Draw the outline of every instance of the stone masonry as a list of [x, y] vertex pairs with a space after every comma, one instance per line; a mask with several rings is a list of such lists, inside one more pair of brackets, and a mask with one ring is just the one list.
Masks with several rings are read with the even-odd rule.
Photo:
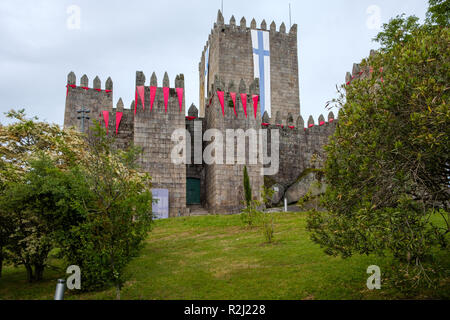
[[[277, 32], [274, 22], [270, 26], [271, 60], [272, 115], [270, 119], [266, 112], [261, 119], [259, 102], [255, 119], [252, 95], [259, 95], [259, 79], [254, 79], [250, 29], [256, 29], [256, 23], [253, 19], [249, 29], [243, 17], [238, 27], [232, 16], [229, 25], [225, 25], [220, 11], [203, 52], [199, 67], [200, 73], [199, 80], [203, 82], [206, 46], [210, 46], [210, 53], [208, 94], [201, 93], [200, 111], [192, 104], [186, 116], [186, 104], [184, 94], [181, 111], [176, 88], [185, 88], [184, 75], [177, 75], [172, 88], [167, 74], [159, 87], [156, 76], [153, 72], [149, 85], [143, 72], [136, 72], [136, 87], [145, 86], [145, 110], [140, 99], [132, 102], [130, 109], [124, 107], [122, 99], [118, 99], [117, 106], [113, 108], [113, 81], [108, 77], [103, 90], [99, 77], [94, 78], [92, 89], [86, 75], [82, 76], [78, 86], [74, 72], [68, 74], [64, 126], [82, 128], [78, 112], [83, 107], [89, 109], [90, 122], [86, 126], [86, 133], [90, 133], [90, 126], [95, 119], [104, 125], [102, 111], [109, 111], [108, 135], [115, 137], [115, 147], [126, 148], [133, 144], [143, 148], [143, 153], [139, 159], [140, 169], [152, 175], [154, 188], [169, 189], [169, 217], [188, 215], [187, 196], [187, 179], [200, 180], [200, 202], [210, 213], [225, 214], [239, 213], [242, 209], [244, 200], [243, 181], [243, 164], [236, 161], [227, 164], [227, 130], [242, 130], [233, 138], [235, 155], [237, 151], [236, 142], [240, 139], [245, 141], [245, 161], [248, 171], [254, 199], [260, 199], [260, 191], [263, 185], [270, 187], [276, 185], [280, 191], [276, 202], [281, 200], [286, 190], [299, 183], [297, 179], [311, 168], [320, 168], [325, 158], [323, 147], [334, 132], [339, 122], [331, 111], [326, 118], [322, 114], [316, 123], [312, 116], [306, 122], [300, 115], [297, 50], [297, 28], [295, 24], [287, 34], [283, 23]], [[279, 136], [279, 171], [270, 177], [261, 175], [264, 166], [256, 153], [257, 163], [248, 162], [255, 154], [248, 150], [251, 145], [260, 144], [260, 140], [254, 141], [244, 135], [248, 129], [267, 130], [267, 149], [270, 157], [271, 137], [277, 129]], [[177, 129], [190, 134], [191, 140], [186, 142], [186, 150], [190, 150], [190, 161], [186, 164], [174, 164], [171, 158], [172, 150], [179, 142], [172, 141], [172, 134]], [[205, 132], [210, 129], [216, 129], [223, 137], [223, 163], [204, 163], [203, 153], [215, 154], [211, 147], [215, 138], [203, 140]], [[351, 73], [346, 74], [346, 85], [371, 76], [369, 67], [363, 70], [356, 63]], [[150, 111], [150, 86], [157, 87], [153, 107]], [[164, 107], [163, 88], [169, 88], [169, 95], [167, 113]], [[247, 93], [247, 115], [245, 115], [240, 93]], [[124, 112], [116, 135], [116, 112]], [[217, 95], [218, 91], [224, 92], [224, 108], [223, 112]], [[233, 108], [230, 92], [236, 93], [236, 115]], [[264, 20], [261, 27], [264, 31], [267, 27]]]

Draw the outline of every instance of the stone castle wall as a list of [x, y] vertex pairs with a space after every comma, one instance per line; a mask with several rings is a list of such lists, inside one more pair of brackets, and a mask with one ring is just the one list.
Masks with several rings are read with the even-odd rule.
[[[210, 105], [206, 106], [205, 114], [206, 129], [217, 129], [222, 133], [223, 139], [222, 143], [223, 149], [223, 164], [215, 164], [205, 165], [206, 205], [207, 209], [213, 213], [227, 213], [225, 214], [238, 213], [243, 207], [244, 196], [243, 181], [243, 176], [244, 164], [239, 164], [236, 157], [232, 163], [227, 163], [226, 150], [226, 129], [242, 129], [244, 132], [249, 129], [259, 130], [261, 126], [260, 106], [258, 102], [257, 116], [255, 120], [253, 108], [252, 94], [259, 94], [258, 83], [255, 81], [250, 84], [248, 91], [243, 81], [240, 81], [240, 87], [237, 88], [231, 83], [227, 88], [222, 80], [216, 77], [213, 87], [213, 94]], [[262, 163], [250, 164], [249, 159], [255, 153], [250, 151], [250, 141], [246, 137], [245, 159], [253, 195], [253, 198], [260, 199], [260, 189], [263, 184]], [[216, 91], [225, 91], [224, 104], [224, 115], [218, 98], [217, 97]], [[245, 116], [240, 95], [240, 93], [247, 93], [247, 116]], [[237, 92], [236, 107], [237, 117], [233, 109], [229, 92]], [[237, 155], [237, 139], [234, 137], [234, 154]], [[258, 147], [254, 150], [257, 154]]]
[[[279, 184], [286, 188], [292, 185], [305, 170], [311, 168], [321, 168], [325, 157], [323, 148], [327, 143], [329, 138], [334, 132], [338, 122], [335, 118], [331, 111], [326, 122], [322, 115], [316, 124], [311, 116], [305, 129], [304, 124], [304, 120], [300, 115], [296, 122], [285, 125], [278, 123], [272, 123], [268, 126], [264, 126], [269, 130], [269, 138], [272, 130], [279, 130], [280, 141], [279, 152], [279, 159], [280, 165], [278, 173], [272, 176], [268, 176], [266, 180], [270, 182]], [[271, 139], [268, 139], [268, 148], [270, 151]]]
[[[136, 103], [136, 114], [134, 118], [134, 144], [143, 147], [143, 154], [140, 156], [139, 163], [143, 171], [149, 172], [152, 177], [152, 184], [153, 188], [161, 188], [169, 190], [169, 216], [174, 217], [186, 214], [186, 165], [178, 165], [173, 163], [171, 159], [171, 152], [176, 143], [171, 140], [172, 134], [177, 129], [185, 129], [185, 100], [183, 96], [182, 110], [180, 110], [178, 98], [175, 88], [170, 88], [167, 112], [165, 111], [163, 91], [163, 87], [170, 87], [169, 80], [167, 73], [165, 74], [162, 87], [157, 86], [157, 80], [154, 72], [151, 78], [150, 85], [157, 87], [155, 100], [151, 112], [150, 109], [150, 86], [145, 86], [145, 110], [144, 111], [139, 97]], [[145, 84], [145, 75], [141, 72], [136, 72], [136, 86], [144, 86]], [[182, 74], [176, 78], [175, 87], [180, 88], [184, 88], [184, 78]]]
[[[212, 213], [238, 213], [243, 207], [244, 196], [243, 183], [244, 164], [226, 162], [226, 129], [243, 129], [267, 130], [267, 150], [270, 156], [272, 132], [277, 129], [280, 137], [279, 154], [279, 171], [274, 175], [264, 177], [261, 173], [263, 166], [257, 154], [258, 164], [249, 164], [249, 141], [246, 137], [246, 161], [254, 198], [260, 199], [261, 186], [277, 184], [284, 190], [275, 204], [280, 201], [286, 190], [302, 183], [298, 181], [306, 169], [322, 167], [326, 156], [323, 148], [336, 129], [338, 121], [330, 111], [327, 121], [322, 114], [317, 122], [310, 116], [306, 124], [300, 114], [298, 79], [297, 32], [295, 24], [287, 34], [283, 23], [278, 32], [273, 22], [270, 27], [272, 90], [272, 118], [266, 114], [261, 118], [259, 103], [255, 119], [253, 107], [252, 94], [259, 95], [259, 81], [253, 77], [253, 64], [250, 29], [257, 29], [254, 19], [248, 29], [244, 17], [238, 27], [232, 17], [228, 26], [224, 24], [221, 13], [211, 32], [199, 65], [200, 81], [204, 81], [205, 50], [210, 44], [210, 60], [208, 94], [205, 99], [200, 99], [200, 113], [193, 105], [189, 110], [190, 119], [185, 119], [185, 99], [183, 94], [182, 110], [180, 110], [176, 88], [184, 88], [184, 79], [182, 75], [175, 78], [175, 88], [171, 88], [167, 74], [159, 88], [155, 74], [151, 77], [149, 86], [145, 86], [145, 76], [142, 72], [136, 72], [136, 85], [145, 87], [145, 111], [140, 100], [133, 102], [130, 109], [124, 109], [122, 100], [113, 108], [113, 83], [109, 77], [102, 90], [100, 79], [96, 76], [91, 89], [86, 75], [81, 78], [80, 85], [76, 85], [76, 76], [71, 72], [68, 76], [68, 91], [64, 122], [65, 127], [81, 128], [78, 111], [83, 107], [90, 110], [91, 124], [94, 119], [105, 125], [100, 111], [109, 111], [108, 135], [116, 137], [115, 147], [126, 148], [132, 144], [143, 147], [143, 153], [139, 160], [142, 170], [150, 173], [153, 179], [153, 187], [169, 189], [170, 217], [187, 214], [186, 201], [186, 178], [200, 179], [201, 204]], [[202, 156], [200, 162], [195, 164], [195, 156], [204, 152], [212, 142], [202, 140], [207, 129], [218, 129], [223, 137], [223, 164], [206, 164]], [[190, 164], [173, 165], [171, 158], [172, 149], [177, 144], [171, 138], [175, 129], [185, 129], [190, 135]], [[354, 81], [371, 77], [371, 69], [354, 63], [352, 72], [346, 75], [346, 86]], [[150, 86], [158, 87], [152, 111], [150, 111]], [[169, 88], [169, 99], [167, 113], [164, 107], [163, 87]], [[240, 93], [247, 93], [247, 116], [244, 112]], [[224, 115], [217, 95], [217, 91], [224, 91]], [[116, 112], [123, 112], [123, 117], [116, 135]], [[236, 115], [233, 109], [230, 92], [236, 92]], [[195, 150], [195, 140], [200, 141], [201, 150]], [[267, 27], [263, 20], [261, 27], [264, 31]], [[197, 126], [202, 128], [200, 132], [193, 130]], [[86, 133], [90, 132], [87, 124]]]

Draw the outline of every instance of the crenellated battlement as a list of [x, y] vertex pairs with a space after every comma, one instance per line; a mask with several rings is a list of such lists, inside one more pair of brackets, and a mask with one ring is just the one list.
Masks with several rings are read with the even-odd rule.
[[102, 90], [101, 86], [101, 82], [100, 77], [96, 76], [93, 81], [93, 87], [89, 88], [89, 80], [86, 74], [85, 74], [80, 78], [80, 82], [78, 86], [77, 87], [76, 80], [76, 76], [74, 72], [73, 71], [68, 74], [67, 79], [67, 83], [69, 87], [73, 89], [77, 88], [81, 88], [85, 90], [90, 89], [94, 89], [98, 92], [101, 92], [97, 90], [105, 91], [105, 93], [109, 93], [112, 92], [113, 88], [113, 83], [111, 78], [109, 76], [107, 80], [106, 79], [104, 90]]
[[[184, 119], [185, 115], [184, 79], [184, 75], [182, 74], [176, 76], [174, 80], [174, 86], [171, 88], [169, 77], [166, 71], [164, 74], [161, 86], [158, 86], [158, 81], [155, 72], [152, 73], [149, 85], [145, 85], [146, 79], [145, 74], [141, 71], [136, 71], [136, 78], [135, 106], [133, 106], [133, 110], [136, 110], [136, 115], [148, 112], [168, 112], [180, 119]], [[142, 98], [144, 98], [144, 104]]]
[[[345, 78], [345, 84], [350, 86], [352, 82], [357, 80], [361, 80], [370, 78], [372, 75], [373, 71], [371, 67], [367, 66], [363, 68], [360, 64], [354, 63], [353, 65], [352, 72], [347, 72]], [[375, 56], [376, 52], [375, 50], [371, 50], [370, 53], [369, 58]]]
[[[67, 77], [66, 100], [64, 122], [64, 127], [73, 127], [81, 129], [84, 123], [79, 119], [83, 114], [91, 120], [94, 119], [101, 121], [102, 120], [101, 111], [107, 111], [111, 112], [113, 108], [113, 83], [110, 77], [106, 80], [104, 89], [102, 87], [100, 78], [96, 75], [91, 88], [89, 85], [89, 78], [84, 74], [80, 79], [79, 85], [77, 85], [76, 76], [74, 72], [70, 72]], [[86, 126], [86, 132], [89, 133], [89, 126]]]
[[[259, 84], [257, 79], [247, 84], [242, 78], [238, 84], [234, 83], [234, 81], [229, 81], [227, 85], [221, 77], [216, 76], [210, 94], [208, 98], [205, 117], [208, 121], [212, 121], [211, 117], [216, 118], [215, 121], [223, 122], [221, 120], [231, 121], [230, 124], [235, 120], [236, 121], [245, 120], [247, 122], [255, 122], [255, 111], [256, 113], [256, 119], [261, 119], [260, 112], [260, 103], [258, 101], [256, 110], [254, 107], [254, 102], [253, 98], [257, 96], [259, 100]], [[220, 92], [223, 92], [223, 111], [219, 95]]]
[[[278, 32], [286, 35], [286, 27], [283, 21], [277, 31], [276, 24], [273, 20], [268, 29], [266, 20], [262, 20], [258, 29], [256, 20], [253, 17], [248, 28], [246, 22], [247, 21], [245, 17], [242, 17], [239, 25], [236, 24], [236, 20], [233, 14], [229, 20], [229, 24], [225, 24], [223, 15], [219, 9], [217, 16], [216, 22], [215, 22], [213, 27], [213, 31], [219, 30], [220, 32], [235, 31], [243, 32], [247, 32], [252, 29], [266, 30], [273, 32]], [[295, 35], [297, 34], [297, 25], [295, 24], [291, 26], [288, 34]], [[225, 28], [225, 30], [222, 29]]]

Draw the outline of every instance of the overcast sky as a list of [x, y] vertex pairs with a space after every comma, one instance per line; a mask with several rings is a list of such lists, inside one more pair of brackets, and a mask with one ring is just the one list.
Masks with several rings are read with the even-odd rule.
[[[185, 76], [186, 99], [187, 109], [192, 102], [198, 106], [199, 90], [198, 65], [202, 51], [221, 5], [221, 0], [173, 0], [167, 1], [139, 0], [0, 0], [0, 123], [7, 123], [4, 113], [11, 109], [25, 108], [28, 115], [63, 125], [67, 75], [72, 70], [77, 76], [77, 85], [83, 73], [89, 76], [89, 87], [97, 74], [102, 81], [102, 89], [108, 76], [112, 78], [114, 85], [114, 106], [121, 96], [127, 109], [134, 98], [135, 72], [141, 69], [147, 76], [147, 85], [154, 70], [161, 86], [164, 71], [168, 72], [172, 87], [176, 75], [182, 72]], [[227, 24], [233, 14], [238, 24], [243, 15], [249, 25], [252, 18], [256, 19], [258, 27], [264, 18], [269, 26], [273, 19], [278, 27], [284, 21], [289, 31], [289, 2], [292, 9], [292, 23], [298, 23], [299, 72], [301, 113], [305, 120], [312, 114], [316, 121], [321, 112], [326, 116], [325, 103], [336, 96], [336, 84], [344, 83], [345, 73], [378, 45], [371, 40], [379, 31], [376, 27], [398, 14], [415, 15], [423, 19], [427, 8], [428, 0], [224, 0], [224, 17]], [[79, 30], [77, 23], [77, 8], [79, 8]]]

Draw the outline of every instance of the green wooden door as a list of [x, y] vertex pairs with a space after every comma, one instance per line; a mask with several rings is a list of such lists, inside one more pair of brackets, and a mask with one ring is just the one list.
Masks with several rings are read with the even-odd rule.
[[191, 178], [187, 178], [187, 185], [186, 190], [187, 194], [186, 197], [186, 201], [188, 205], [195, 204], [200, 204], [200, 179]]

